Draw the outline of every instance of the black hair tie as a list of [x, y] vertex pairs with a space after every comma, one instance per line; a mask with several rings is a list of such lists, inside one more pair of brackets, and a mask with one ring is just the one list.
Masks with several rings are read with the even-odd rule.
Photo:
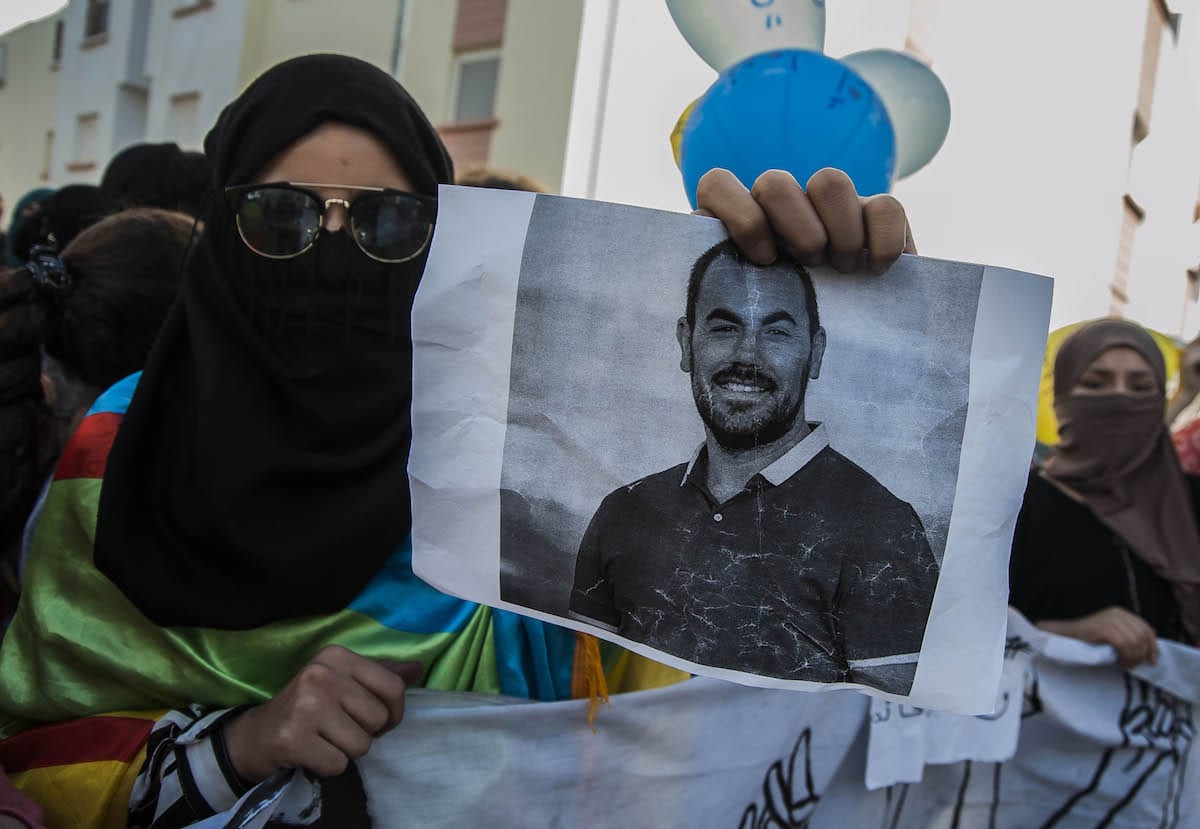
[[73, 286], [73, 280], [55, 246], [38, 244], [32, 247], [25, 267], [41, 290], [53, 299], [60, 300], [70, 292]]

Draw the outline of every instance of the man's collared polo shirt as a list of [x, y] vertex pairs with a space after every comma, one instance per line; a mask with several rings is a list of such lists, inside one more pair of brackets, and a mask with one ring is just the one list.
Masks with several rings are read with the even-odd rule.
[[703, 446], [690, 464], [682, 464], [623, 487], [606, 497], [593, 517], [580, 548], [570, 606], [572, 615], [618, 631], [622, 636], [692, 662], [781, 678], [825, 682], [856, 681], [855, 670], [899, 664], [908, 686], [921, 644], [938, 573], [919, 515], [865, 471], [829, 446], [824, 427], [819, 425], [786, 454], [751, 478], [743, 491], [719, 504], [706, 487], [707, 454]]

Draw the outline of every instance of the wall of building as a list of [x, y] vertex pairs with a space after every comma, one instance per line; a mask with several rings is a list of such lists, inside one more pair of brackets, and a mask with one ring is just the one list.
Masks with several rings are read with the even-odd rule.
[[4, 201], [3, 225], [7, 227], [13, 207], [20, 196], [34, 188], [46, 185], [49, 171], [46, 155], [47, 132], [55, 127], [55, 104], [59, 73], [52, 60], [55, 25], [59, 15], [53, 15], [0, 36], [5, 51], [4, 82], [0, 90], [0, 167], [0, 194]]
[[248, 26], [239, 75], [239, 90], [266, 69], [288, 58], [316, 52], [331, 52], [353, 55], [390, 71], [400, 3], [396, 0], [354, 0], [353, 4], [341, 0], [252, 0], [253, 13], [257, 18]]
[[[153, 10], [148, 2], [110, 2], [107, 31], [98, 37], [84, 38], [87, 0], [71, 0], [64, 12], [63, 54], [60, 65], [55, 120], [55, 141], [50, 181], [56, 186], [73, 182], [97, 183], [107, 162], [115, 152], [145, 135], [149, 92], [144, 67], [150, 16]], [[95, 116], [95, 139], [89, 151], [79, 152], [80, 116]]]
[[670, 210], [687, 210], [688, 204], [668, 138], [681, 112], [715, 80], [717, 74], [693, 52], [674, 26], [664, 3], [646, 3], [635, 0], [586, 0], [562, 188], [564, 195], [580, 196]]
[[143, 141], [173, 141], [188, 149], [201, 149], [204, 137], [225, 105], [238, 93], [248, 0], [217, 0], [208, 6], [182, 7], [171, 0], [154, 0], [145, 65], [150, 84], [147, 127]]
[[446, 123], [450, 118], [451, 86], [454, 66], [453, 37], [457, 3], [450, 0], [406, 0], [407, 17], [404, 28], [405, 36], [401, 42], [399, 64], [396, 75], [434, 124]]
[[1196, 223], [1200, 191], [1200, 96], [1190, 55], [1200, 48], [1200, 15], [1181, 20], [1178, 48], [1164, 47], [1160, 61], [1157, 87], [1148, 136], [1132, 152], [1129, 192], [1146, 210], [1145, 219], [1136, 231], [1128, 289], [1129, 299], [1126, 315], [1166, 332], [1191, 338], [1200, 332], [1200, 309], [1188, 291], [1187, 270], [1200, 268], [1200, 226]]
[[509, 0], [501, 44], [456, 53], [454, 39], [458, 3], [445, 0], [406, 0], [407, 14], [397, 76], [437, 126], [454, 131], [455, 76], [459, 54], [499, 52], [499, 70], [490, 140], [481, 136], [488, 164], [534, 176], [554, 192], [560, 189], [584, 0]]
[[509, 0], [504, 42], [501, 51], [496, 107], [498, 124], [492, 138], [489, 162], [494, 165], [513, 169], [538, 178], [553, 192], [561, 188], [565, 152], [583, 10], [583, 0]]

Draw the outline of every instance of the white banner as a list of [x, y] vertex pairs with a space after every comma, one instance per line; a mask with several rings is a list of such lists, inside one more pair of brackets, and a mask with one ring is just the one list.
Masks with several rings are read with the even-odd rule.
[[1044, 633], [1010, 610], [1009, 637], [999, 706], [994, 717], [969, 718], [876, 702], [872, 706], [866, 782], [870, 789], [895, 784], [865, 800], [854, 825], [947, 829], [1022, 829], [1029, 827], [1200, 827], [1200, 750], [1195, 740], [1200, 700], [1200, 651], [1161, 640], [1159, 664], [1126, 672], [1115, 666], [1114, 650]]
[[199, 824], [204, 829], [261, 829], [265, 826], [350, 827], [454, 826], [525, 827], [728, 827], [732, 829], [1023, 829], [1031, 827], [1147, 829], [1200, 827], [1200, 744], [1195, 738], [1200, 690], [1200, 651], [1162, 641], [1159, 665], [1127, 673], [1114, 666], [1112, 650], [1044, 634], [1013, 613], [1010, 622], [1004, 681], [996, 714], [979, 718], [933, 713], [844, 691], [820, 694], [758, 689], [702, 678], [664, 689], [616, 696], [589, 729], [586, 702], [533, 703], [481, 695], [411, 692], [404, 724], [378, 741], [354, 772], [319, 787], [300, 774], [268, 780], [226, 813]]
[[533, 703], [473, 694], [410, 692], [403, 725], [376, 742], [355, 775], [340, 778], [333, 789], [318, 790], [302, 775], [270, 782], [248, 794], [236, 808], [201, 825], [205, 828], [256, 829], [261, 826], [358, 827], [636, 827], [799, 827], [807, 824], [865, 721], [868, 698], [850, 691], [813, 694], [751, 688], [699, 677], [671, 688], [614, 696], [611, 707], [600, 709], [593, 731], [587, 724], [587, 702]]

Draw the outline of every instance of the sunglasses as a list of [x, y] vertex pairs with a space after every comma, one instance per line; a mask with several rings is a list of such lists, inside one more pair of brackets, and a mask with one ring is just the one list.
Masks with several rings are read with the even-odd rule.
[[[385, 188], [318, 184], [298, 182], [274, 182], [227, 187], [225, 196], [235, 216], [237, 229], [242, 240], [254, 253], [269, 259], [289, 259], [302, 255], [315, 245], [324, 223], [324, 216], [330, 205], [341, 205], [347, 212], [351, 236], [365, 255], [380, 262], [395, 263], [409, 261], [422, 253], [431, 239], [436, 211], [436, 199]], [[361, 192], [352, 202], [339, 198], [323, 199], [309, 189], [316, 187]]]

